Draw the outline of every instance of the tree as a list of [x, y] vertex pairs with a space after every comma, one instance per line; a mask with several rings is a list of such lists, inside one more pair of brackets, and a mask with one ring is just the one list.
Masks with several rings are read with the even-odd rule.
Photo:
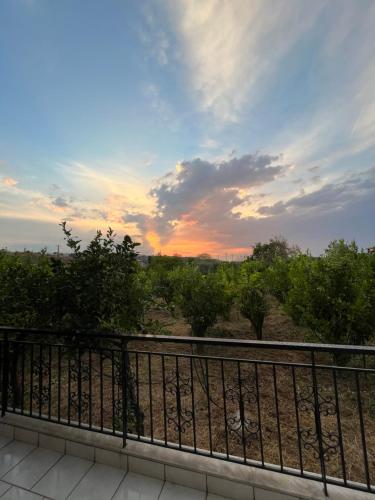
[[53, 280], [53, 274], [50, 261], [43, 251], [38, 255], [25, 254], [23, 255], [13, 255], [1, 250], [0, 255], [0, 324], [24, 327], [34, 327], [47, 326], [50, 324], [51, 296], [51, 284]]
[[242, 315], [249, 319], [255, 332], [257, 340], [262, 340], [263, 328], [264, 321], [269, 309], [269, 305], [267, 295], [262, 278], [261, 273], [255, 273], [249, 277], [248, 280], [241, 284], [239, 297], [240, 309]]
[[285, 259], [280, 257], [276, 257], [273, 261], [271, 265], [267, 266], [264, 272], [264, 278], [268, 291], [274, 296], [281, 302], [284, 303], [287, 297], [290, 287], [289, 268], [293, 258]]
[[178, 281], [178, 303], [185, 319], [190, 324], [193, 336], [203, 337], [208, 328], [214, 325], [219, 315], [224, 314], [226, 309], [226, 298], [222, 286], [215, 273], [203, 274], [195, 266], [189, 265], [179, 270]]
[[283, 236], [271, 238], [268, 243], [256, 243], [253, 252], [252, 258], [255, 260], [259, 260], [264, 262], [269, 265], [277, 258], [286, 259], [290, 257], [299, 253], [300, 251], [297, 246], [290, 246], [287, 240]]
[[110, 227], [104, 237], [100, 230], [87, 246], [85, 250], [81, 250], [81, 241], [72, 237], [72, 233], [63, 221], [62, 227], [67, 245], [73, 252], [71, 260], [68, 264], [62, 265], [60, 261], [54, 264], [56, 302], [62, 306], [59, 312], [61, 326], [81, 329], [100, 329], [115, 330], [119, 329], [129, 332], [140, 329], [144, 315], [147, 298], [139, 273], [140, 269], [136, 258], [137, 254], [135, 249], [139, 244], [132, 241], [127, 234], [120, 243], [116, 243], [114, 231]]
[[289, 275], [291, 286], [286, 302], [286, 308], [296, 322], [310, 328], [315, 338], [323, 342], [343, 344], [363, 344], [374, 334], [375, 316], [375, 285], [374, 274], [370, 260], [367, 254], [360, 252], [354, 242], [347, 244], [344, 240], [332, 241], [320, 259], [306, 256], [299, 256], [291, 263]]

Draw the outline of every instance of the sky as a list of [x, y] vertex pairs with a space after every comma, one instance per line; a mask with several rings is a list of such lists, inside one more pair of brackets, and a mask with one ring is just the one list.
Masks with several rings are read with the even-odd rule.
[[240, 258], [249, 254], [252, 244], [279, 235], [317, 255], [334, 239], [356, 240], [361, 248], [375, 245], [375, 0], [159, 0], [136, 2], [132, 0], [0, 0], [0, 248], [17, 249], [64, 248], [60, 223], [63, 219], [85, 243], [99, 229], [113, 228], [120, 237], [127, 233], [142, 244], [140, 252], [189, 255], [209, 253], [213, 256]]

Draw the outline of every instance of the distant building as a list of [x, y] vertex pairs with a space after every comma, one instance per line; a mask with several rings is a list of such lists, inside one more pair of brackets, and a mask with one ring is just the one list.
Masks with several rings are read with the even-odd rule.
[[367, 248], [367, 252], [371, 254], [375, 253], [375, 246]]

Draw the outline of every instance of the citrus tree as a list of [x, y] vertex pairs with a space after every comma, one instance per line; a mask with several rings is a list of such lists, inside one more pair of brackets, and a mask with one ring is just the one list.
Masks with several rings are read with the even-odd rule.
[[206, 275], [200, 272], [196, 266], [188, 265], [178, 270], [178, 287], [177, 300], [182, 314], [191, 328], [193, 336], [201, 337], [205, 335], [207, 329], [215, 324], [219, 316], [225, 314], [227, 306], [227, 299], [222, 284], [215, 273], [209, 273]]

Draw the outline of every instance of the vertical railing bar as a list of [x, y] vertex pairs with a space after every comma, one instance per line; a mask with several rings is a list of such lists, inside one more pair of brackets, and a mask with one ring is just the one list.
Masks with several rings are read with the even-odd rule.
[[176, 379], [176, 402], [178, 429], [178, 441], [179, 447], [181, 450], [181, 396], [180, 392], [179, 375], [179, 365], [178, 356], [175, 356]]
[[225, 379], [224, 366], [224, 362], [222, 358], [221, 361], [221, 368], [222, 390], [224, 418], [225, 434], [225, 438], [226, 454], [228, 460], [229, 458], [229, 447], [228, 430], [227, 413], [226, 398]]
[[370, 477], [369, 470], [367, 450], [366, 438], [363, 415], [362, 401], [360, 389], [360, 383], [359, 376], [358, 372], [355, 372], [356, 385], [357, 395], [357, 399], [359, 415], [361, 435], [363, 455], [364, 458], [365, 472], [367, 487], [368, 491], [371, 491]]
[[48, 354], [48, 365], [49, 369], [48, 376], [48, 418], [51, 419], [51, 390], [52, 376], [51, 372], [52, 368], [52, 349], [51, 345], [49, 345]]
[[344, 449], [342, 435], [341, 419], [340, 414], [340, 407], [338, 394], [337, 377], [336, 370], [337, 369], [333, 368], [333, 376], [335, 396], [336, 412], [338, 432], [339, 439], [340, 453], [341, 462], [344, 484], [347, 485], [346, 469], [345, 462], [344, 453]]
[[195, 453], [197, 448], [196, 443], [196, 423], [195, 408], [195, 404], [194, 383], [194, 376], [193, 363], [193, 359], [194, 358], [190, 357], [190, 369], [191, 387], [191, 391], [192, 411], [193, 431], [193, 444]]
[[151, 442], [155, 441], [154, 440], [153, 431], [153, 409], [152, 388], [152, 378], [151, 359], [151, 355], [152, 354], [148, 353], [148, 372], [149, 388], [149, 392], [150, 412], [150, 432]]
[[302, 452], [301, 437], [300, 425], [299, 414], [298, 403], [297, 394], [296, 379], [295, 372], [295, 368], [293, 365], [292, 368], [293, 389], [294, 395], [295, 411], [296, 415], [297, 433], [298, 441], [299, 459], [300, 465], [301, 475], [304, 475], [303, 460]]
[[70, 424], [71, 412], [71, 364], [70, 355], [69, 353], [68, 362], [68, 424]]
[[42, 399], [43, 379], [43, 347], [41, 343], [39, 345], [39, 403], [39, 418], [41, 418], [42, 412]]
[[140, 401], [139, 394], [139, 357], [138, 352], [135, 353], [136, 357], [136, 391], [137, 410], [136, 414], [137, 428], [137, 434], [139, 440], [140, 438], [140, 419], [139, 410], [140, 406], [139, 401]]
[[281, 471], [283, 471], [283, 461], [282, 446], [281, 431], [280, 420], [279, 405], [278, 398], [277, 377], [276, 367], [274, 363], [273, 366], [273, 381], [275, 397], [276, 415], [277, 419], [278, 441], [279, 451], [279, 455]]
[[29, 415], [32, 416], [33, 406], [33, 383], [34, 355], [34, 345], [35, 344], [31, 343], [30, 348], [30, 385], [29, 404]]
[[104, 427], [104, 413], [103, 415], [104, 409], [104, 395], [103, 374], [103, 351], [100, 347], [99, 351], [100, 353], [100, 427], [102, 431]]
[[23, 416], [24, 412], [24, 400], [25, 386], [24, 388], [25, 382], [25, 350], [26, 346], [24, 343], [22, 346], [21, 375], [21, 413]]
[[259, 427], [260, 449], [261, 453], [261, 460], [263, 467], [264, 465], [264, 451], [263, 446], [262, 425], [261, 413], [260, 402], [260, 397], [259, 382], [258, 369], [258, 365], [256, 362], [254, 363], [255, 373], [256, 388], [257, 406], [258, 419]]
[[6, 331], [4, 334], [3, 364], [2, 379], [2, 417], [4, 417], [7, 410], [8, 402], [8, 396], [9, 374], [9, 347], [8, 334]]
[[61, 345], [59, 345], [58, 348], [58, 399], [57, 406], [58, 404], [57, 412], [58, 422], [60, 422], [61, 418]]
[[112, 402], [112, 433], [115, 434], [115, 380], [114, 359], [114, 352], [112, 349], [111, 354], [111, 382]]
[[90, 346], [89, 351], [89, 428], [93, 427], [92, 426], [92, 401], [93, 397], [92, 392], [92, 350]]
[[121, 362], [122, 384], [122, 420], [123, 442], [123, 447], [125, 447], [127, 438], [128, 426], [128, 390], [127, 383], [128, 361], [127, 363], [128, 358], [127, 353], [127, 343], [123, 338], [121, 345], [121, 356], [122, 364]]
[[237, 363], [237, 373], [239, 392], [239, 402], [238, 400], [239, 406], [240, 419], [242, 439], [243, 453], [243, 459], [246, 464], [247, 460], [246, 440], [245, 435], [245, 407], [242, 394], [242, 389], [241, 368], [239, 360]]
[[78, 423], [80, 427], [81, 425], [82, 403], [82, 384], [81, 363], [81, 349], [79, 346], [78, 351], [78, 378], [77, 382], [78, 396]]
[[161, 356], [162, 372], [162, 381], [163, 401], [163, 414], [164, 434], [164, 443], [166, 447], [167, 445], [167, 419], [166, 398], [166, 392], [165, 371], [165, 364], [164, 353], [163, 353], [159, 356]]
[[315, 355], [314, 351], [311, 351], [311, 357], [313, 384], [314, 406], [315, 424], [319, 447], [319, 455], [321, 468], [321, 472], [325, 495], [328, 496], [328, 495], [325, 464], [324, 455], [320, 414], [320, 409], [318, 388], [315, 364]]
[[206, 378], [207, 401], [208, 418], [209, 430], [209, 438], [210, 454], [212, 457], [212, 438], [211, 417], [210, 396], [209, 381], [208, 362], [207, 358], [205, 358]]
[[13, 398], [12, 404], [13, 410], [13, 412], [15, 412], [16, 406], [16, 401], [17, 381], [17, 364], [18, 356], [16, 356], [16, 351], [18, 354], [18, 345], [14, 343], [13, 344], [13, 351], [12, 349], [13, 355], [12, 370]]

